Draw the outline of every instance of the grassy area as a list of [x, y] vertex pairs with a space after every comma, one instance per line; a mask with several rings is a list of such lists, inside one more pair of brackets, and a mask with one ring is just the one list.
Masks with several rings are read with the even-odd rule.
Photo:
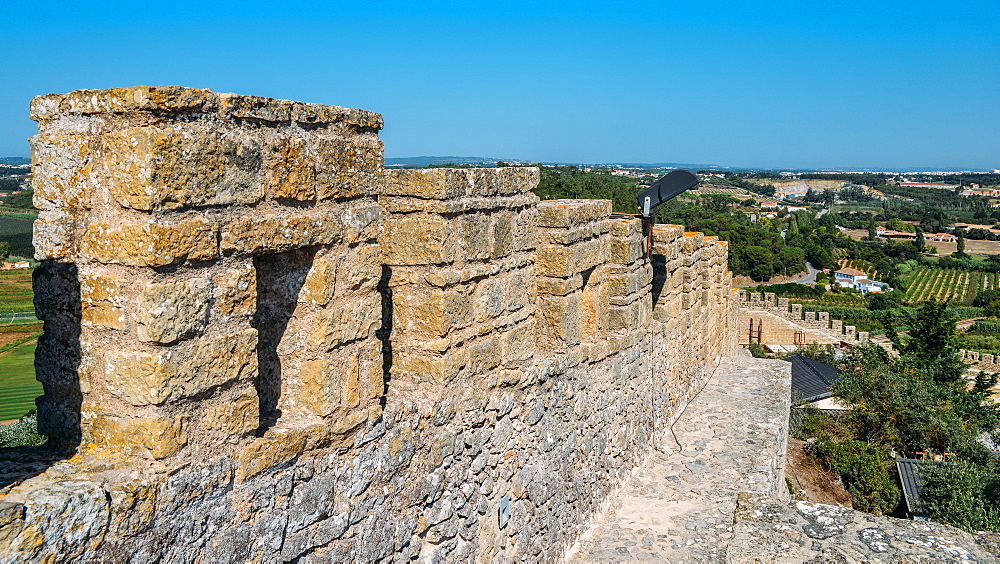
[[32, 243], [32, 228], [33, 220], [27, 218], [26, 214], [16, 213], [0, 213], [0, 240], [10, 242], [10, 252], [12, 255], [29, 257], [34, 255], [34, 249]]
[[32, 340], [0, 355], [0, 420], [18, 419], [35, 406], [34, 399], [42, 394], [42, 386], [35, 378], [33, 365], [36, 346], [36, 340]]
[[33, 310], [32, 272], [23, 270], [11, 270], [7, 271], [0, 271], [0, 312], [23, 311], [29, 311]]

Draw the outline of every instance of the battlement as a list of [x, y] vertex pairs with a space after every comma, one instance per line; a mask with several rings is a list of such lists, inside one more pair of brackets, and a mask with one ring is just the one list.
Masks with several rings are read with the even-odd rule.
[[[2, 492], [3, 558], [105, 558], [130, 552], [171, 560], [293, 559], [309, 554], [335, 560], [372, 560], [392, 554], [463, 559], [551, 560], [572, 544], [601, 501], [683, 409], [720, 356], [735, 352], [737, 311], [723, 243], [677, 226], [655, 226], [649, 259], [639, 219], [612, 214], [610, 200], [537, 201], [538, 170], [532, 168], [384, 170], [378, 113], [175, 87], [136, 87], [36, 97], [31, 109], [40, 133], [32, 139], [35, 197], [41, 213], [35, 225], [37, 311], [46, 324], [35, 364], [46, 395], [38, 401], [40, 431], [77, 450], [56, 474], [22, 475]], [[51, 500], [71, 500], [105, 517], [78, 524]], [[185, 529], [197, 514], [200, 530]]]

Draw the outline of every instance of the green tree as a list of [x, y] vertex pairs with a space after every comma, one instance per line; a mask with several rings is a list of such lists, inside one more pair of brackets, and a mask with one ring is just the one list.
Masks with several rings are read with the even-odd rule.
[[839, 444], [825, 437], [820, 437], [814, 448], [814, 456], [825, 462], [828, 467], [838, 473], [851, 495], [853, 508], [878, 515], [892, 512], [898, 504], [900, 492], [890, 473], [890, 462], [886, 452], [878, 445], [856, 440], [847, 440]]
[[965, 246], [965, 239], [964, 235], [960, 233], [958, 236], [957, 245], [957, 249], [955, 254], [958, 258], [964, 256]]
[[[954, 316], [948, 313], [945, 303], [928, 302], [914, 313], [898, 314], [891, 310], [884, 315], [883, 322], [898, 351], [898, 356], [890, 356], [880, 347], [870, 345], [859, 347], [845, 363], [845, 368], [834, 387], [835, 394], [849, 407], [848, 424], [862, 440], [885, 444], [904, 454], [927, 451], [941, 454], [971, 452], [978, 448], [978, 438], [984, 434], [992, 434], [1000, 425], [1000, 409], [990, 398], [998, 376], [980, 373], [972, 385], [964, 378], [965, 366], [956, 356]], [[908, 327], [908, 333], [894, 331], [901, 325]]]
[[916, 228], [915, 239], [915, 244], [918, 252], [923, 253], [925, 249], [925, 242], [924, 233], [919, 224]]
[[971, 532], [1000, 530], [1000, 469], [1000, 465], [995, 456], [991, 456], [982, 463], [977, 464], [971, 461], [957, 461], [944, 464], [929, 465], [921, 469], [922, 489], [922, 497], [933, 519]]

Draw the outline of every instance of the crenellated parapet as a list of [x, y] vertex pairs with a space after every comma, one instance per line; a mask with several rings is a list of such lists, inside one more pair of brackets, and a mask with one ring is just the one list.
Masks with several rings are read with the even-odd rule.
[[534, 168], [384, 170], [378, 113], [176, 87], [140, 87], [39, 96], [31, 107], [40, 132], [32, 141], [37, 206], [42, 210], [35, 227], [37, 311], [46, 324], [35, 364], [46, 393], [39, 401], [40, 429], [70, 456], [47, 470], [38, 451], [19, 451], [2, 462], [10, 469], [0, 497], [0, 559], [113, 559], [128, 553], [150, 559], [207, 561], [325, 559], [553, 560], [574, 542], [614, 485], [630, 472], [703, 384], [722, 355], [735, 353], [738, 312], [722, 241], [675, 226], [655, 226], [648, 255], [640, 219], [612, 213], [608, 200], [537, 201]]

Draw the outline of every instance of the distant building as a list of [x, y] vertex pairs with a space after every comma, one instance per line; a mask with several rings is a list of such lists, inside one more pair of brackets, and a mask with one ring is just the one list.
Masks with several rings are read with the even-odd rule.
[[954, 235], [946, 233], [930, 233], [924, 235], [926, 241], [927, 240], [938, 242], [958, 242], [958, 237]]
[[20, 269], [26, 269], [30, 268], [30, 263], [27, 261], [21, 261], [13, 263], [13, 268]]
[[834, 277], [835, 281], [839, 286], [858, 290], [865, 294], [870, 293], [881, 293], [891, 291], [892, 287], [887, 283], [875, 281], [868, 279], [865, 272], [854, 268], [845, 268], [834, 272]]
[[960, 185], [952, 184], [937, 184], [933, 183], [911, 182], [900, 182], [898, 186], [931, 188], [951, 190], [956, 190], [960, 188]]

